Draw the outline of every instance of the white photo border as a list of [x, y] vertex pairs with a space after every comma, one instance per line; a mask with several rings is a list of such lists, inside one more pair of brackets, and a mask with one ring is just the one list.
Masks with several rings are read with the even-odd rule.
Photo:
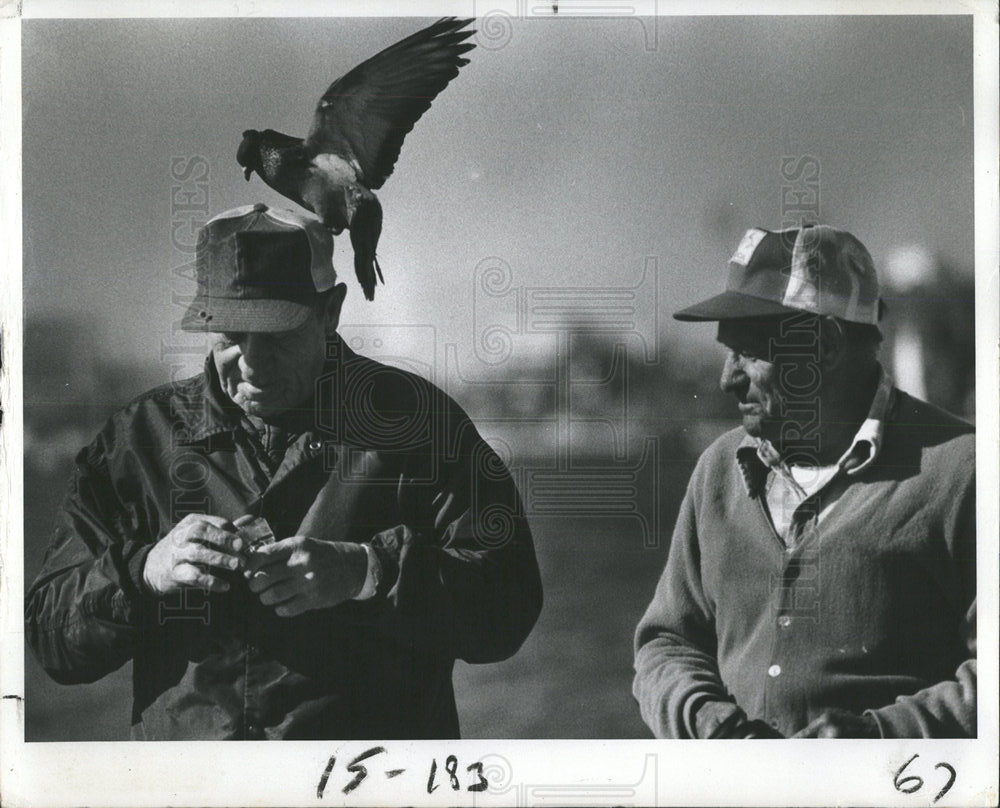
[[[975, 159], [976, 389], [978, 481], [979, 737], [974, 740], [907, 740], [743, 743], [640, 740], [545, 741], [525, 740], [402, 741], [383, 744], [412, 772], [347, 796], [333, 780], [319, 799], [317, 787], [331, 755], [346, 761], [375, 742], [193, 743], [23, 743], [23, 567], [21, 311], [20, 12], [24, 17], [229, 16], [236, 5], [249, 16], [295, 16], [333, 16], [469, 14], [472, 2], [438, 3], [432, 8], [399, 2], [282, 2], [278, 0], [249, 0], [245, 3], [180, 1], [143, 4], [100, 0], [0, 2], [0, 108], [2, 112], [0, 206], [3, 224], [2, 347], [0, 458], [0, 539], [2, 738], [0, 744], [2, 803], [9, 806], [302, 805], [450, 805], [640, 804], [689, 805], [930, 805], [944, 773], [934, 765], [945, 761], [959, 773], [943, 805], [995, 805], [997, 801], [998, 653], [998, 433], [1000, 342], [998, 162], [998, 38], [995, 2], [723, 2], [677, 8], [635, 0], [638, 13], [739, 14], [971, 14], [974, 19]], [[465, 778], [465, 761], [486, 760], [507, 787], [476, 793], [425, 790], [429, 761], [442, 762], [453, 753]], [[893, 787], [901, 765], [918, 754], [911, 773], [927, 780], [922, 791], [910, 795]]]

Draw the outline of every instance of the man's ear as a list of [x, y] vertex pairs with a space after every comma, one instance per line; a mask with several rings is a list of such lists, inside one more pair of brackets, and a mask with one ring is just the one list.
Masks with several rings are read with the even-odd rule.
[[849, 353], [847, 349], [847, 336], [839, 321], [833, 317], [828, 316], [822, 318], [820, 322], [820, 348], [821, 366], [825, 369], [839, 369], [847, 359]]
[[342, 307], [347, 291], [347, 286], [343, 283], [339, 283], [330, 291], [326, 303], [325, 312], [325, 330], [327, 334], [333, 334], [336, 330], [339, 323]]

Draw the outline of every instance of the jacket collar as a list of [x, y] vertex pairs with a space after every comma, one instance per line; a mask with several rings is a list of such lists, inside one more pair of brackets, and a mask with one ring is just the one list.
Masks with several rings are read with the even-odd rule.
[[240, 422], [241, 412], [222, 390], [212, 353], [206, 357], [203, 373], [191, 380], [190, 384], [176, 392], [172, 415], [177, 417], [183, 424], [184, 430], [178, 442], [182, 444], [191, 444], [204, 442], [213, 436], [234, 431]]
[[[896, 393], [891, 375], [880, 366], [878, 384], [870, 406], [868, 415], [857, 431], [850, 445], [837, 462], [838, 474], [842, 472], [852, 476], [859, 474], [874, 463], [881, 451], [884, 439], [885, 424], [890, 417], [896, 400]], [[747, 493], [750, 497], [757, 497], [762, 493], [769, 473], [773, 469], [790, 479], [791, 475], [784, 460], [768, 440], [745, 435], [736, 451], [737, 461]]]

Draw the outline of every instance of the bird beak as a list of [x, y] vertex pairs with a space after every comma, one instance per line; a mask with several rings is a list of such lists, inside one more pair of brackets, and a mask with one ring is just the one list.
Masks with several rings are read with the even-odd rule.
[[250, 177], [252, 173], [253, 169], [249, 167], [246, 167], [244, 172], [246, 181], [249, 181]]

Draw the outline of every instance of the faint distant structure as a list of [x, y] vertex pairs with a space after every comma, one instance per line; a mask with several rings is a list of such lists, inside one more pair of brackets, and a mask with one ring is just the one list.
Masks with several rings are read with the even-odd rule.
[[892, 250], [884, 263], [882, 278], [887, 305], [885, 359], [899, 387], [912, 394], [962, 416], [973, 418], [975, 414], [975, 316], [974, 283], [972, 276], [938, 260], [924, 246], [910, 245]]

